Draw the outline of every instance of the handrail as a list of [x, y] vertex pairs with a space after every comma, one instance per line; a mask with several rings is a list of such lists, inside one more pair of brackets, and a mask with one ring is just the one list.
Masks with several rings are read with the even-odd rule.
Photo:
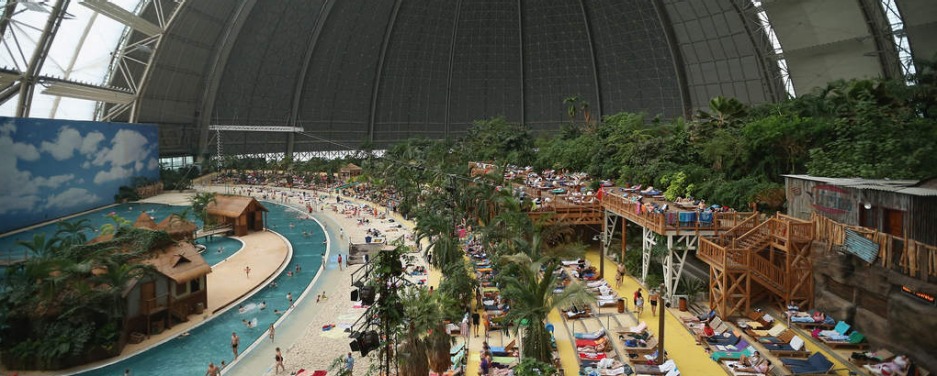
[[772, 282], [782, 289], [786, 286], [785, 281], [786, 273], [784, 273], [782, 269], [777, 266], [772, 264], [769, 260], [753, 252], [749, 252], [750, 256], [750, 267], [753, 273], [760, 276], [762, 278]]

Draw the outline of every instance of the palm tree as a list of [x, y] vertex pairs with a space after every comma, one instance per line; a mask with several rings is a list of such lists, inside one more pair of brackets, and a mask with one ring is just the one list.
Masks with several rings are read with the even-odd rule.
[[584, 304], [594, 301], [595, 297], [579, 282], [569, 283], [560, 293], [553, 293], [559, 281], [557, 272], [561, 264], [554, 258], [544, 258], [534, 261], [526, 254], [520, 253], [515, 255], [502, 257], [502, 259], [517, 266], [511, 277], [502, 279], [504, 286], [502, 293], [511, 303], [511, 309], [505, 317], [505, 321], [516, 323], [512, 328], [515, 336], [525, 323], [522, 357], [528, 357], [548, 363], [552, 360], [551, 338], [544, 325], [547, 315], [554, 309], [575, 304]]
[[207, 207], [210, 203], [215, 202], [215, 192], [199, 192], [189, 200], [192, 205], [192, 209], [203, 222], [203, 226], [209, 226], [211, 219], [207, 212]]
[[85, 232], [90, 232], [94, 230], [92, 226], [89, 225], [89, 219], [83, 219], [76, 221], [66, 221], [57, 223], [58, 231], [55, 233], [57, 238], [61, 239], [61, 244], [64, 246], [80, 245], [86, 243], [88, 240]]
[[408, 289], [403, 295], [402, 300], [405, 316], [408, 320], [400, 334], [404, 338], [398, 350], [401, 374], [410, 375], [419, 375], [428, 374], [430, 369], [438, 373], [444, 373], [451, 365], [451, 361], [449, 351], [454, 339], [445, 332], [444, 320], [458, 314], [458, 310], [454, 308], [457, 304], [445, 294], [428, 294], [424, 289]]
[[55, 257], [58, 252], [61, 248], [60, 246], [61, 242], [58, 237], [54, 237], [50, 240], [47, 240], [45, 234], [34, 234], [31, 242], [20, 240], [17, 241], [18, 244], [28, 249], [32, 255], [32, 256], [40, 258], [50, 258]]

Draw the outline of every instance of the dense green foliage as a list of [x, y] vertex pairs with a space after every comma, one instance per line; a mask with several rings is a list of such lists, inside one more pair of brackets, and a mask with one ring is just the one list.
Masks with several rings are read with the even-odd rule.
[[146, 250], [173, 242], [166, 233], [125, 227], [119, 228], [112, 239], [91, 244], [84, 244], [86, 239], [82, 232], [89, 226], [84, 221], [59, 223], [60, 229], [52, 240], [39, 235], [21, 244], [31, 251], [32, 256], [24, 263], [7, 269], [5, 277], [0, 285], [0, 343], [6, 366], [21, 369], [56, 369], [116, 355], [126, 309], [122, 294], [128, 283], [152, 272], [151, 267], [129, 261], [145, 257]]
[[[584, 298], [573, 284], [562, 294], [554, 295], [556, 260], [582, 252], [580, 248], [568, 246], [572, 239], [568, 230], [535, 225], [524, 212], [522, 203], [513, 197], [498, 169], [486, 176], [468, 176], [469, 162], [483, 161], [498, 166], [533, 166], [535, 171], [550, 169], [586, 172], [598, 179], [613, 179], [619, 185], [641, 184], [659, 188], [669, 199], [692, 196], [734, 207], [744, 207], [753, 202], [767, 208], [781, 209], [784, 198], [782, 174], [809, 174], [835, 177], [852, 176], [871, 178], [923, 178], [937, 175], [933, 140], [937, 139], [934, 99], [934, 69], [924, 69], [913, 88], [891, 81], [856, 81], [831, 83], [828, 88], [777, 104], [749, 107], [732, 98], [714, 98], [706, 109], [690, 119], [648, 120], [643, 114], [619, 113], [594, 121], [588, 111], [588, 104], [573, 96], [564, 100], [571, 123], [558, 133], [534, 140], [528, 127], [507, 123], [502, 117], [476, 123], [462, 141], [413, 139], [391, 147], [383, 158], [366, 158], [364, 180], [386, 193], [384, 199], [394, 202], [399, 212], [417, 220], [416, 239], [428, 241], [434, 265], [457, 277], [440, 291], [463, 309], [469, 284], [463, 279], [463, 253], [454, 229], [461, 225], [471, 229], [506, 278], [495, 278], [512, 307], [505, 321], [513, 325], [511, 331], [524, 330], [524, 357], [535, 369], [550, 361], [549, 335], [541, 325], [550, 309]], [[682, 292], [695, 296], [705, 284], [685, 280]], [[637, 269], [636, 252], [630, 252], [625, 262], [629, 270]], [[655, 286], [662, 278], [651, 273], [646, 282]]]

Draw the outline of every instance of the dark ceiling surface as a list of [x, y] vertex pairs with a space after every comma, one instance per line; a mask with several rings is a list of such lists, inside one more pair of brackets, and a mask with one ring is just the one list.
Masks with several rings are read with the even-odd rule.
[[[706, 106], [713, 96], [730, 96], [752, 105], [785, 99], [778, 58], [758, 20], [759, 9], [746, 0], [220, 0], [183, 2], [159, 49], [133, 121], [161, 124], [161, 150], [164, 155], [212, 153], [217, 141], [209, 125], [301, 126], [306, 134], [223, 132], [224, 153], [241, 154], [326, 151], [357, 148], [366, 142], [379, 149], [410, 137], [453, 138], [463, 135], [473, 121], [501, 116], [512, 122], [523, 122], [538, 132], [552, 132], [569, 122], [564, 98], [575, 96], [586, 102], [593, 119], [627, 110], [667, 118], [682, 117]], [[776, 9], [780, 17], [797, 14], [819, 0], [766, 1], [765, 9]], [[802, 42], [806, 37], [798, 35], [804, 50], [822, 49], [823, 40]], [[915, 26], [918, 34], [932, 26], [922, 19]], [[845, 76], [832, 67], [823, 73], [830, 77]], [[928, 7], [919, 1], [901, 1], [906, 6]], [[780, 26], [783, 32], [805, 29]], [[869, 74], [865, 66], [853, 71]], [[816, 64], [799, 55], [794, 58]]]

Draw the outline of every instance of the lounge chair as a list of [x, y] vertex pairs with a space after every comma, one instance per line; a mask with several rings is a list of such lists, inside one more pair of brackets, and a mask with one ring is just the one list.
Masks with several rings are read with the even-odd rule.
[[782, 324], [778, 324], [767, 330], [748, 330], [748, 334], [754, 337], [761, 343], [779, 343], [784, 342], [777, 338], [780, 334], [784, 333], [787, 329]]
[[515, 340], [511, 340], [505, 347], [490, 346], [490, 350], [493, 356], [505, 356], [512, 353], [515, 348]]
[[829, 374], [835, 365], [819, 352], [816, 352], [806, 359], [780, 358], [783, 364], [788, 367], [791, 372], [795, 375], [816, 374]]
[[736, 345], [722, 346], [714, 346], [719, 351], [715, 351], [709, 356], [715, 361], [725, 360], [726, 359], [731, 360], [740, 359], [742, 355], [751, 356], [756, 350], [746, 340], [742, 339]]
[[733, 360], [721, 362], [727, 368], [733, 376], [764, 376], [770, 373], [770, 366], [767, 373], [750, 372], [740, 371], [739, 372], [739, 368], [745, 368], [739, 361]]
[[709, 312], [701, 315], [687, 318], [687, 317], [682, 318], [683, 323], [691, 323], [696, 322], [709, 321], [716, 317], [716, 311], [712, 308]]
[[715, 335], [712, 337], [707, 339], [707, 344], [711, 346], [716, 346], [720, 345], [724, 346], [733, 345], [737, 344], [741, 339], [734, 333], [730, 332], [727, 332], [720, 335]]
[[647, 329], [648, 325], [645, 321], [641, 321], [638, 325], [626, 328], [622, 328], [615, 331], [620, 335], [635, 334], [640, 334], [644, 333]]
[[622, 344], [622, 349], [630, 354], [645, 355], [654, 353], [657, 349], [658, 341], [656, 337], [651, 337], [646, 340], [628, 339], [624, 340]]
[[666, 375], [673, 370], [676, 370], [677, 367], [673, 360], [668, 360], [663, 363], [664, 364], [658, 365], [637, 364], [632, 368], [636, 374], [647, 375]]
[[574, 337], [577, 339], [588, 339], [595, 340], [605, 336], [605, 332], [604, 328], [600, 328], [594, 332], [578, 333], [574, 333]]
[[830, 329], [834, 327], [837, 322], [831, 317], [824, 314], [824, 320], [819, 322], [814, 320], [813, 315], [817, 310], [811, 310], [806, 312], [799, 312], [791, 316], [791, 323], [795, 324], [801, 327], [813, 329], [813, 328]]
[[853, 330], [847, 337], [845, 340], [831, 339], [826, 338], [821, 336], [820, 339], [822, 341], [827, 345], [834, 348], [865, 348], [869, 346], [865, 339], [864, 335], [857, 331]]
[[805, 341], [799, 336], [789, 331], [781, 334], [782, 338], [787, 338], [790, 334], [790, 338], [787, 342], [778, 344], [762, 344], [772, 355], [780, 357], [788, 357], [805, 358], [809, 356], [810, 352], [805, 349]]

